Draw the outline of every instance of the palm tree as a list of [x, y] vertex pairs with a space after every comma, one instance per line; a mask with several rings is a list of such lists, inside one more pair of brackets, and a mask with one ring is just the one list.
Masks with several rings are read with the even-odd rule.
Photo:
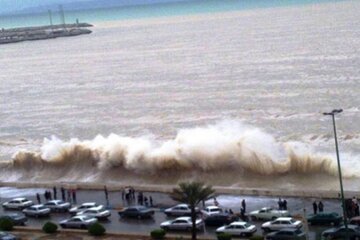
[[197, 235], [196, 226], [196, 214], [195, 207], [202, 201], [204, 201], [212, 197], [214, 192], [215, 192], [212, 188], [212, 186], [207, 186], [203, 184], [205, 183], [199, 182], [183, 182], [179, 184], [178, 188], [174, 188], [173, 191], [170, 196], [174, 200], [183, 203], [188, 204], [191, 210], [192, 229], [192, 240], [196, 240], [196, 233]]

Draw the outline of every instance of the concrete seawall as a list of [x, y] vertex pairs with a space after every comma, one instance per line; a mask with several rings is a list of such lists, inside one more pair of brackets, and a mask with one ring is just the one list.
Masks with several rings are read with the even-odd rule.
[[31, 27], [18, 28], [6, 29], [0, 29], [0, 44], [4, 44], [15, 43], [25, 41], [29, 41], [51, 39], [61, 37], [67, 37], [76, 36], [84, 34], [89, 34], [93, 32], [85, 27], [91, 27], [92, 25], [85, 23], [78, 23], [76, 24], [50, 25], [45, 26]]
[[[248, 196], [259, 196], [282, 197], [314, 198], [333, 199], [337, 199], [339, 192], [328, 190], [330, 191], [318, 190], [299, 191], [292, 189], [257, 189], [243, 188], [227, 187], [213, 186], [217, 194], [241, 195]], [[95, 183], [73, 182], [0, 182], [0, 187], [32, 188], [51, 188], [54, 186], [63, 186], [66, 188], [71, 188], [85, 190], [103, 190], [104, 186], [104, 183]], [[139, 191], [152, 192], [170, 193], [177, 185], [130, 185]], [[120, 191], [129, 185], [110, 183], [105, 183], [109, 191]], [[359, 192], [351, 191], [346, 191], [344, 195], [348, 198], [359, 195]]]

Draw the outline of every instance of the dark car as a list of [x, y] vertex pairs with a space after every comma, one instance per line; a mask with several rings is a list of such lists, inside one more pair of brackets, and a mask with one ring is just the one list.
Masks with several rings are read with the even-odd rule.
[[7, 214], [0, 216], [0, 219], [8, 219], [12, 221], [14, 225], [17, 225], [24, 226], [27, 220], [28, 220], [27, 217], [26, 217], [22, 214], [14, 213], [10, 213], [8, 214]]
[[227, 225], [239, 219], [239, 217], [225, 213], [217, 213], [219, 214], [214, 214], [207, 217], [206, 217], [204, 221], [207, 226], [220, 226]]
[[[340, 226], [340, 227], [328, 229], [323, 232], [322, 235], [322, 239], [333, 239], [331, 240], [338, 239], [345, 239], [346, 233], [346, 231], [345, 226]], [[347, 236], [350, 237], [351, 240], [356, 240], [360, 239], [360, 227], [356, 225], [348, 225], [348, 231]]]
[[285, 228], [278, 231], [273, 232], [266, 235], [265, 240], [305, 240], [306, 238], [305, 233], [298, 229]]
[[122, 217], [126, 217], [143, 218], [149, 218], [153, 216], [154, 214], [154, 210], [147, 208], [143, 206], [133, 206], [123, 209], [123, 210], [118, 212], [119, 216]]
[[329, 212], [331, 213], [321, 213], [309, 215], [309, 216], [307, 219], [308, 223], [312, 225], [319, 224], [325, 224], [323, 225], [329, 224], [338, 225], [343, 221], [342, 216], [334, 212]]
[[355, 217], [351, 218], [349, 224], [356, 225], [360, 226], [360, 216]]

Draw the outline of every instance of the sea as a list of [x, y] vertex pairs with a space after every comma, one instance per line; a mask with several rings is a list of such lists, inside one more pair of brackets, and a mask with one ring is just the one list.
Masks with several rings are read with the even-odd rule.
[[[93, 23], [92, 34], [75, 37], [0, 45], [0, 182], [80, 182], [138, 184], [174, 184], [187, 180], [200, 180], [215, 186], [295, 190], [339, 190], [339, 182], [332, 117], [322, 115], [334, 109], [344, 109], [336, 118], [336, 128], [345, 190], [358, 191], [360, 180], [360, 67], [360, 1], [213, 1], [209, 0], [179, 3], [77, 11], [65, 11], [66, 22], [76, 21]], [[6, 28], [48, 24], [48, 14], [0, 16], [0, 28]]]

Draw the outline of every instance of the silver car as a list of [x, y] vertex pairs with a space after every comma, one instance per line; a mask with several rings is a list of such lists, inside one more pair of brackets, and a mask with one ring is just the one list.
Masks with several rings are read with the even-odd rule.
[[[160, 227], [165, 230], [185, 230], [190, 231], [192, 228], [192, 224], [191, 217], [179, 217], [174, 220], [166, 221], [162, 223], [161, 223]], [[197, 219], [196, 222], [196, 229], [198, 230], [202, 230], [204, 226], [204, 224], [202, 220], [201, 219]]]
[[[184, 204], [179, 204], [175, 206], [167, 209], [165, 209], [164, 213], [168, 216], [190, 216], [191, 214], [191, 210], [189, 206], [190, 205]], [[199, 212], [199, 208], [197, 207], [196, 206], [195, 210], [198, 214]]]
[[2, 204], [3, 208], [6, 209], [16, 209], [21, 210], [32, 205], [33, 205], [33, 203], [32, 201], [25, 198], [16, 198]]
[[81, 212], [77, 213], [77, 215], [84, 215], [94, 217], [98, 219], [107, 219], [111, 214], [109, 210], [100, 209], [95, 207], [96, 208], [91, 208]]
[[48, 208], [41, 204], [37, 205], [34, 205], [24, 209], [23, 212], [26, 216], [31, 217], [44, 217], [49, 216], [50, 212], [50, 208]]
[[49, 208], [53, 212], [66, 212], [70, 209], [71, 205], [69, 202], [65, 202], [61, 200], [51, 200], [47, 202], [44, 205]]
[[85, 229], [89, 227], [91, 225], [99, 221], [95, 218], [90, 216], [82, 215], [78, 215], [80, 216], [75, 216], [69, 219], [64, 220], [59, 223], [59, 225], [63, 228], [74, 228]]
[[95, 207], [99, 209], [104, 209], [103, 205], [100, 205], [94, 202], [86, 202], [88, 203], [84, 203], [79, 206], [74, 207], [69, 210], [70, 214], [75, 215], [80, 212], [84, 211], [91, 208], [95, 208]]

